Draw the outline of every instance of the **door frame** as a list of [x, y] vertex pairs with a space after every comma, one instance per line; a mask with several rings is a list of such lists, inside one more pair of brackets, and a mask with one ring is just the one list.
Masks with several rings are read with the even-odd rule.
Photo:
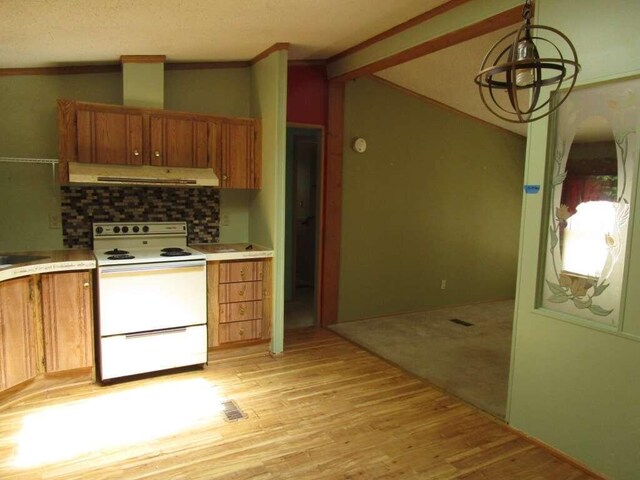
[[[323, 276], [322, 267], [322, 257], [324, 250], [323, 236], [322, 233], [324, 225], [325, 165], [325, 126], [320, 124], [312, 124], [292, 122], [287, 122], [287, 130], [291, 128], [316, 131], [319, 139], [317, 156], [316, 161], [316, 176], [317, 180], [316, 193], [316, 208], [315, 257], [314, 313], [315, 325], [317, 326], [321, 325], [321, 297]], [[293, 290], [295, 295], [295, 257], [296, 247], [295, 234], [294, 232], [292, 243], [294, 268], [293, 272], [294, 280]], [[297, 170], [297, 166], [294, 162], [293, 169], [294, 180]], [[296, 189], [294, 181], [293, 191], [294, 199]]]

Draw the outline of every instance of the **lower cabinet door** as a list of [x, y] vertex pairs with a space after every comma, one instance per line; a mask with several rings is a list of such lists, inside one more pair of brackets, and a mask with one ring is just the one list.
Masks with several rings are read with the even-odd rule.
[[117, 335], [101, 339], [100, 368], [100, 376], [103, 380], [179, 367], [207, 363], [207, 336], [206, 325], [196, 325], [198, 326], [183, 327], [158, 331], [137, 333], [126, 335]]
[[221, 324], [219, 326], [219, 337], [220, 344], [252, 340], [259, 339], [261, 336], [261, 320], [253, 320], [249, 321], [244, 321]]

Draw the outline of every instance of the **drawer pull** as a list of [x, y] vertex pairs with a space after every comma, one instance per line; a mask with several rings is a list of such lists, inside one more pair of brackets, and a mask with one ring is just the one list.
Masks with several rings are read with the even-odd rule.
[[136, 149], [134, 149], [133, 154], [134, 156], [138, 157], [140, 154], [138, 150]]
[[239, 314], [243, 317], [246, 311], [246, 308], [243, 304], [239, 305]]
[[84, 282], [83, 285], [84, 288], [89, 288], [90, 285], [89, 282]]
[[133, 338], [153, 336], [160, 335], [177, 333], [182, 332], [186, 332], [186, 327], [182, 327], [180, 328], [176, 328], [163, 330], [134, 333], [125, 335], [125, 339]]
[[243, 267], [240, 271], [240, 276], [242, 280], [245, 280], [246, 273]]
[[241, 328], [238, 333], [239, 336], [242, 337], [243, 337], [245, 333], [244, 328]]
[[243, 285], [238, 294], [239, 294], [239, 296], [243, 297], [245, 295], [246, 289], [246, 285]]

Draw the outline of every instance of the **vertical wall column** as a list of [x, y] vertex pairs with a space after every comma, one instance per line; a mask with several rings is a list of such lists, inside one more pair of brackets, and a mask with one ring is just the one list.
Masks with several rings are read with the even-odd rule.
[[323, 200], [323, 214], [322, 233], [323, 249], [321, 261], [321, 273], [322, 279], [319, 298], [320, 306], [320, 322], [323, 327], [337, 322], [340, 262], [341, 222], [342, 192], [342, 174], [344, 123], [344, 98], [345, 84], [340, 81], [331, 81], [329, 85], [328, 98], [328, 113], [327, 144], [324, 170], [325, 174], [325, 180]]
[[123, 104], [128, 106], [150, 108], [164, 108], [164, 63], [167, 58], [163, 55], [124, 55], [120, 57], [122, 66], [123, 84]]

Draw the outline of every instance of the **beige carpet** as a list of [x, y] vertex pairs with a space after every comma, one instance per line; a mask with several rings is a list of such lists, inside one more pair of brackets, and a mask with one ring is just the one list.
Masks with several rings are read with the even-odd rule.
[[[506, 408], [514, 301], [510, 300], [451, 308], [447, 308], [426, 312], [369, 319], [332, 325], [331, 329], [343, 336], [420, 377], [427, 380], [470, 403], [500, 418], [505, 418]], [[451, 322], [450, 319], [458, 319], [474, 324], [468, 327]]]

